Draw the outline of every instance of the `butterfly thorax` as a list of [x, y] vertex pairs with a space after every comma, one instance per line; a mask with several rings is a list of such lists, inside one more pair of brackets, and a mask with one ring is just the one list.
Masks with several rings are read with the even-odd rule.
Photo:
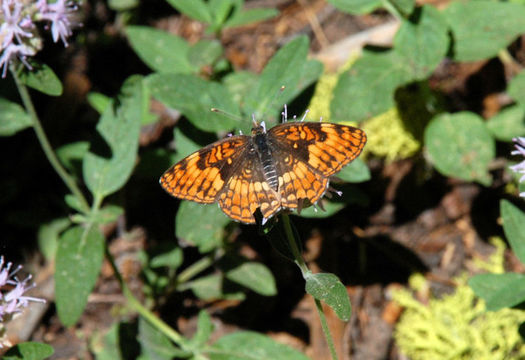
[[278, 180], [276, 168], [275, 163], [272, 156], [271, 147], [269, 146], [267, 134], [264, 132], [264, 128], [260, 126], [256, 126], [252, 131], [252, 141], [260, 162], [261, 163], [264, 176], [270, 187], [276, 191], [278, 190]]

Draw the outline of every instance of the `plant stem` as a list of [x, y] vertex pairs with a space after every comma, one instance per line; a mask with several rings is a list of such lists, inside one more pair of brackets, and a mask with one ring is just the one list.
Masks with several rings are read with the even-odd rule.
[[50, 143], [40, 122], [37, 114], [26, 86], [23, 84], [18, 76], [17, 71], [11, 67], [10, 70], [15, 82], [24, 106], [32, 121], [32, 125], [39, 142], [49, 162], [71, 192], [79, 201], [86, 214], [89, 210], [89, 205], [86, 199], [74, 180], [64, 168], [58, 159]]
[[321, 301], [317, 299], [314, 299], [315, 301], [316, 306], [320, 319], [323, 332], [326, 340], [329, 346], [330, 351], [332, 358], [332, 359], [336, 360], [338, 359], [337, 354], [335, 350], [335, 346], [327, 323], [323, 308], [322, 307]]
[[171, 327], [159, 318], [151, 311], [142, 305], [134, 296], [127, 286], [117, 268], [112, 255], [109, 251], [109, 248], [106, 246], [105, 250], [107, 258], [121, 287], [122, 292], [126, 299], [129, 306], [136, 311], [147, 321], [171, 340], [185, 350], [189, 350], [185, 339]]
[[[307, 266], [305, 262], [299, 249], [298, 241], [299, 240], [295, 238], [288, 214], [283, 213], [281, 216], [286, 236], [292, 252], [295, 259], [295, 263], [298, 265], [301, 270], [303, 276], [306, 280], [310, 273], [310, 271]], [[323, 308], [320, 300], [314, 298], [317, 310], [320, 318], [321, 324], [325, 338], [328, 344], [331, 354], [332, 360], [338, 360], [337, 354], [335, 350], [335, 346], [329, 329], [327, 323]]]

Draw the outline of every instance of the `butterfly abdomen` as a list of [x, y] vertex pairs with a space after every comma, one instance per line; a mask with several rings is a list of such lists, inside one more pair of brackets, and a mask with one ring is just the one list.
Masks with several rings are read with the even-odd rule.
[[278, 187], [278, 178], [275, 164], [272, 156], [270, 147], [268, 145], [267, 138], [266, 134], [258, 134], [254, 136], [254, 142], [257, 153], [262, 166], [264, 176], [270, 187], [276, 191], [277, 191]]

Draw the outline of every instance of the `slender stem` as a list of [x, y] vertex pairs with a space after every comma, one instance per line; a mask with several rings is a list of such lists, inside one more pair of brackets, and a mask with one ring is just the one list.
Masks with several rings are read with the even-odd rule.
[[327, 323], [323, 308], [322, 307], [321, 301], [317, 299], [313, 299], [315, 300], [316, 307], [320, 318], [322, 329], [330, 350], [332, 359], [336, 360], [338, 359], [337, 354], [335, 350], [335, 346]]
[[[301, 270], [303, 276], [306, 280], [306, 278], [310, 272], [305, 262], [299, 249], [298, 243], [298, 239], [295, 238], [290, 221], [289, 216], [283, 213], [281, 216], [286, 236], [292, 252], [295, 259], [295, 263], [298, 265]], [[326, 318], [320, 300], [314, 298], [316, 306], [320, 319], [324, 335], [330, 349], [332, 360], [338, 360], [337, 354], [335, 350], [334, 342], [327, 324]]]
[[31, 119], [33, 128], [44, 152], [48, 160], [54, 169], [69, 189], [78, 200], [85, 211], [89, 212], [89, 205], [86, 199], [74, 180], [64, 168], [61, 164], [52, 148], [48, 139], [40, 122], [37, 114], [32, 102], [28, 91], [26, 87], [19, 78], [15, 69], [10, 68], [11, 73], [15, 81], [18, 90], [25, 108]]
[[304, 277], [309, 271], [309, 270], [303, 258], [293, 232], [288, 214], [283, 213], [280, 218], [283, 220], [283, 224], [286, 236], [296, 263], [299, 267]]
[[186, 282], [210, 266], [215, 261], [215, 257], [212, 255], [210, 255], [200, 259], [196, 262], [191, 265], [184, 270], [177, 276], [176, 283], [179, 284]]
[[108, 260], [121, 287], [123, 293], [127, 301], [129, 306], [139, 313], [142, 317], [171, 340], [180, 346], [183, 350], [188, 350], [186, 341], [182, 336], [148, 309], [139, 302], [128, 288], [117, 268], [112, 255], [106, 245], [105, 253]]

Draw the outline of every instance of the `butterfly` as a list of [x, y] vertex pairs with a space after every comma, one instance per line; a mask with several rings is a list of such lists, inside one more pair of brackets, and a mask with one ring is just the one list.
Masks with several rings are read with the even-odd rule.
[[263, 215], [262, 224], [282, 209], [299, 209], [304, 201], [314, 204], [325, 194], [329, 185], [329, 178], [357, 157], [361, 152], [367, 139], [363, 130], [354, 127], [332, 123], [299, 121], [282, 123], [266, 131], [264, 122], [259, 124], [255, 122], [250, 135], [236, 135], [215, 142], [191, 154], [167, 170], [160, 178], [160, 185], [171, 195], [178, 198], [208, 204], [217, 202], [221, 210], [233, 220], [248, 224], [257, 223], [254, 214], [258, 208]]

